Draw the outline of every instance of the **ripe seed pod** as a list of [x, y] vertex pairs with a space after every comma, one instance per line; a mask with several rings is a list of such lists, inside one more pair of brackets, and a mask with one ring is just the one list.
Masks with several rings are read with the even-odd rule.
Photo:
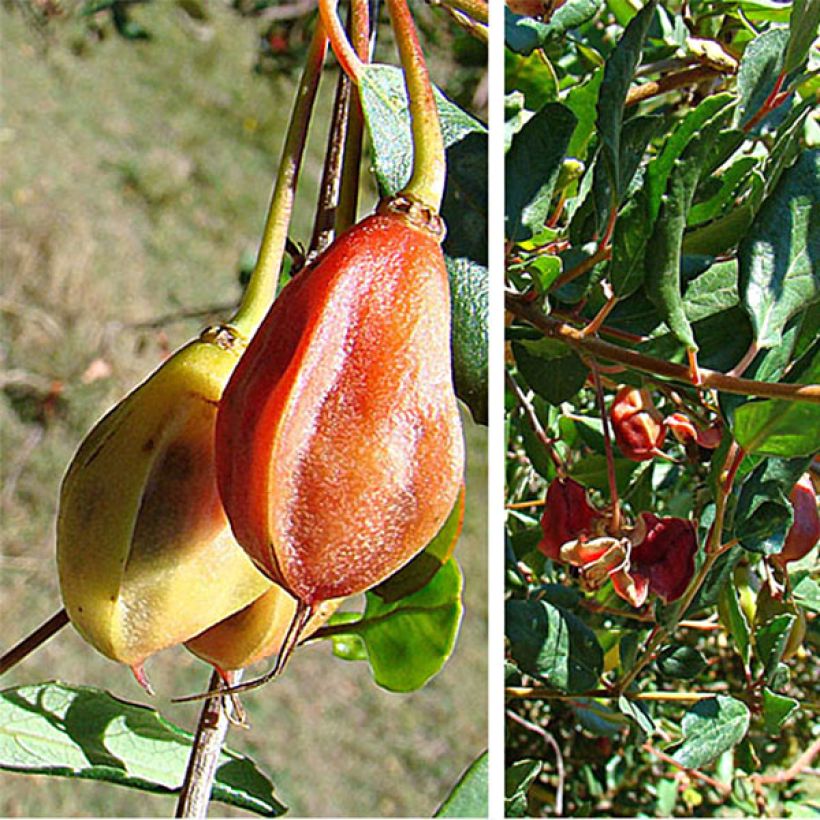
[[449, 286], [438, 236], [428, 229], [418, 207], [403, 199], [382, 204], [378, 212], [342, 234], [316, 262], [301, 272], [285, 287], [257, 332], [227, 386], [218, 414], [216, 444], [219, 490], [236, 537], [263, 572], [310, 608], [327, 599], [349, 596], [374, 586], [408, 561], [434, 537], [452, 509], [462, 481], [464, 455], [461, 427], [451, 376]]
[[[277, 585], [272, 585], [268, 591], [243, 609], [208, 629], [185, 643], [187, 649], [216, 668], [222, 677], [227, 680], [230, 672], [244, 668], [279, 653], [283, 646], [289, 629], [296, 613], [297, 604], [294, 598]], [[323, 602], [315, 611], [301, 635], [302, 639], [306, 639], [325, 623], [337, 608], [340, 600]]]
[[698, 446], [708, 449], [716, 449], [720, 444], [722, 433], [722, 425], [718, 422], [707, 428], [703, 429], [696, 426], [688, 416], [681, 412], [677, 412], [665, 418], [664, 423], [681, 443], [695, 442]]
[[585, 487], [570, 478], [556, 478], [550, 483], [547, 493], [541, 521], [543, 536], [537, 548], [549, 558], [555, 561], [566, 560], [562, 559], [561, 548], [565, 543], [590, 537], [595, 531], [595, 525], [601, 518], [601, 513], [588, 503]]
[[216, 405], [239, 355], [237, 339], [226, 329], [212, 329], [177, 352], [101, 420], [81, 444], [62, 483], [57, 526], [57, 557], [61, 592], [68, 616], [81, 635], [107, 657], [137, 667], [147, 656], [192, 637], [258, 598], [270, 585], [234, 541], [217, 492], [213, 445]]
[[658, 455], [666, 434], [666, 426], [661, 415], [654, 404], [648, 390], [625, 386], [618, 391], [610, 409], [610, 417], [616, 441], [623, 455], [632, 461], [647, 461]]
[[779, 554], [772, 557], [774, 561], [784, 567], [789, 562], [800, 560], [810, 552], [820, 539], [820, 515], [818, 515], [817, 500], [810, 474], [806, 472], [792, 489], [789, 499], [793, 508], [793, 523], [787, 534], [783, 547]]
[[630, 556], [630, 574], [647, 579], [649, 591], [656, 593], [667, 604], [681, 598], [695, 573], [695, 555], [697, 551], [697, 537], [694, 524], [691, 520], [672, 517], [660, 518], [651, 513], [642, 512], [630, 538], [633, 544]]

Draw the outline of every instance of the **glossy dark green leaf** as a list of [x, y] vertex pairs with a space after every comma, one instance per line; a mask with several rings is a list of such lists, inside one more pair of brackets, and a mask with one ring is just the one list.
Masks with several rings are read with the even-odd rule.
[[793, 487], [808, 465], [809, 459], [791, 459], [767, 458], [757, 465], [742, 485], [734, 518], [735, 534], [744, 548], [753, 552], [770, 555], [779, 552], [782, 548], [784, 539], [793, 518], [792, 508], [788, 498]]
[[597, 126], [603, 160], [609, 174], [613, 191], [619, 200], [624, 190], [621, 177], [621, 135], [623, 127], [625, 101], [636, 70], [641, 60], [644, 43], [657, 6], [657, 0], [650, 0], [630, 22], [617, 45], [607, 59], [597, 107]]
[[759, 159], [752, 157], [741, 157], [725, 169], [717, 180], [720, 184], [719, 189], [710, 197], [693, 205], [688, 215], [687, 223], [689, 227], [707, 222], [722, 216], [736, 201], [742, 188], [744, 181], [748, 179], [750, 172], [758, 165]]
[[511, 655], [522, 670], [542, 680], [559, 690], [571, 692], [580, 692], [596, 687], [603, 668], [603, 652], [594, 633], [579, 617], [568, 611], [544, 601], [509, 600], [506, 605], [505, 614], [506, 633], [509, 640]]
[[673, 755], [678, 763], [688, 768], [698, 769], [710, 763], [742, 740], [748, 730], [750, 718], [748, 707], [740, 701], [728, 696], [722, 695], [700, 701], [688, 710], [683, 718], [682, 727], [685, 738]]
[[618, 707], [622, 713], [632, 719], [646, 735], [651, 735], [655, 732], [656, 728], [655, 724], [651, 717], [645, 704], [640, 702], [631, 700], [622, 695], [618, 700]]
[[666, 647], [659, 653], [656, 663], [659, 671], [663, 677], [674, 679], [687, 680], [697, 677], [706, 667], [706, 661], [702, 653], [693, 647], [684, 645]]
[[820, 151], [806, 151], [791, 168], [784, 172], [777, 186], [763, 204], [747, 236], [740, 244], [738, 253], [740, 290], [742, 301], [752, 321], [759, 347], [768, 348], [780, 344], [783, 329], [792, 315], [820, 297]]
[[591, 20], [603, 5], [603, 0], [569, 0], [552, 13], [548, 23], [515, 14], [505, 7], [505, 42], [508, 48], [520, 54], [529, 54], [535, 49], [541, 47], [550, 41], [559, 38], [571, 29], [575, 28]]
[[767, 686], [762, 689], [762, 701], [765, 732], [770, 735], [778, 735], [783, 725], [799, 706], [799, 702], [793, 698], [771, 691]]
[[388, 603], [373, 593], [367, 593], [365, 610], [360, 619], [345, 623], [333, 622], [333, 628], [337, 635], [351, 634], [359, 637], [364, 643], [374, 680], [381, 687], [393, 692], [409, 692], [418, 689], [439, 672], [453, 651], [462, 616], [462, 601], [463, 577], [455, 559], [451, 558], [422, 589], [413, 594]]
[[543, 339], [535, 342], [520, 342], [512, 344], [512, 350], [519, 373], [533, 391], [551, 404], [557, 405], [575, 395], [585, 383], [588, 373], [588, 369], [574, 352], [569, 350], [562, 344]]
[[778, 77], [784, 66], [784, 58], [789, 38], [789, 31], [781, 28], [771, 28], [752, 40], [745, 50], [740, 63], [737, 82], [740, 99], [738, 107], [738, 124], [745, 125], [757, 113], [772, 90]]
[[666, 189], [666, 196], [662, 199], [652, 234], [647, 243], [645, 289], [676, 338], [690, 350], [697, 350], [698, 346], [685, 310], [680, 275], [680, 259], [688, 212], [709, 155], [713, 141], [731, 111], [731, 96], [719, 95], [713, 98], [723, 103], [688, 143], [678, 158], [673, 161]]
[[567, 148], [577, 121], [575, 115], [566, 107], [555, 102], [546, 106], [533, 116], [513, 138], [505, 163], [505, 234], [510, 241], [527, 240], [542, 229], [549, 212], [551, 199]]
[[[15, 772], [99, 780], [154, 793], [175, 794], [180, 792], [194, 736], [164, 719], [156, 710], [115, 698], [107, 692], [88, 687], [49, 682], [11, 688], [0, 693], [0, 769]], [[273, 784], [250, 758], [226, 749], [220, 753], [212, 796], [213, 800], [269, 817], [281, 816], [287, 809], [275, 796]]]
[[485, 751], [468, 768], [462, 775], [449, 795], [444, 801], [436, 812], [434, 817], [457, 817], [480, 818], [488, 816], [488, 785], [489, 755]]
[[529, 816], [527, 792], [541, 769], [541, 761], [527, 759], [517, 761], [508, 766], [505, 772], [505, 817], [525, 817]]

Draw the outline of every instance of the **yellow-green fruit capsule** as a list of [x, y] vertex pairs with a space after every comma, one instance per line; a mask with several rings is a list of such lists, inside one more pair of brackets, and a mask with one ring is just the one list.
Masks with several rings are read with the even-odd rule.
[[249, 604], [270, 588], [270, 583], [255, 567], [234, 539], [218, 495], [214, 463], [214, 426], [218, 401], [243, 347], [227, 327], [205, 330], [200, 338], [183, 347], [103, 418], [82, 443], [69, 468], [61, 488], [57, 529], [57, 554], [61, 591], [67, 613], [81, 635], [107, 657], [137, 667], [154, 652], [187, 640]]
[[[193, 654], [210, 663], [226, 678], [229, 672], [244, 668], [279, 653], [296, 614], [296, 600], [279, 586], [275, 585], [253, 603], [184, 644]], [[317, 606], [301, 636], [304, 640], [325, 623], [341, 602], [337, 599], [323, 602]]]

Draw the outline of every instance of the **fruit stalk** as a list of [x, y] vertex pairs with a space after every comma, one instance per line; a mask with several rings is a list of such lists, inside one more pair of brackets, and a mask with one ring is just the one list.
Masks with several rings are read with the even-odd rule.
[[268, 310], [278, 289], [280, 272], [308, 128], [327, 49], [327, 35], [321, 22], [317, 22], [310, 46], [287, 133], [256, 265], [237, 312], [229, 324], [246, 337], [251, 336]]

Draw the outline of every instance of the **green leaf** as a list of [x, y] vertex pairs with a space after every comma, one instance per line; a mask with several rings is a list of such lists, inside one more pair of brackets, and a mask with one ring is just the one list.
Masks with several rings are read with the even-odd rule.
[[748, 235], [739, 245], [739, 280], [742, 302], [751, 319], [759, 348], [771, 348], [781, 343], [783, 329], [791, 316], [820, 297], [820, 268], [817, 263], [820, 253], [820, 151], [806, 151], [791, 168], [783, 173], [777, 186], [761, 207]]
[[505, 54], [505, 62], [504, 73], [506, 86], [523, 95], [526, 108], [531, 111], [537, 111], [546, 104], [557, 100], [559, 91], [559, 81], [555, 69], [550, 61], [544, 57], [542, 52], [535, 53], [525, 56], [520, 55], [508, 50]]
[[531, 389], [551, 404], [557, 405], [573, 396], [584, 386], [588, 373], [588, 369], [574, 352], [567, 349], [564, 345], [544, 339], [539, 341], [513, 343], [511, 347], [518, 371]]
[[505, 622], [512, 656], [522, 670], [563, 691], [579, 692], [596, 687], [603, 668], [603, 652], [594, 633], [581, 619], [572, 613], [545, 601], [509, 600], [507, 604]]
[[526, 240], [542, 229], [549, 212], [552, 193], [560, 172], [565, 153], [577, 121], [575, 115], [566, 107], [556, 102], [547, 105], [534, 115], [513, 138], [505, 163], [505, 233], [510, 241]]
[[489, 755], [485, 751], [474, 761], [462, 775], [449, 795], [435, 813], [434, 817], [465, 817], [476, 818], [488, 816], [488, 785]]
[[720, 314], [736, 306], [739, 301], [737, 282], [737, 263], [733, 260], [713, 264], [708, 270], [692, 281], [686, 289], [684, 297], [684, 310], [689, 321], [694, 323], [711, 316]]
[[716, 178], [720, 185], [719, 189], [707, 200], [696, 203], [690, 210], [686, 223], [689, 227], [710, 221], [721, 216], [731, 207], [738, 198], [738, 192], [743, 182], [748, 179], [750, 172], [757, 167], [759, 160], [754, 157], [741, 157], [727, 167], [720, 176]]
[[793, 593], [794, 601], [803, 608], [816, 613], [820, 613], [820, 585], [809, 576], [811, 575], [807, 574], [796, 582], [793, 587]]
[[[342, 632], [331, 636], [334, 656], [350, 661], [364, 661], [368, 659], [366, 646], [363, 639], [357, 634]], [[360, 613], [348, 611], [334, 613], [328, 621], [328, 626], [335, 626], [358, 622], [361, 617]]]
[[764, 667], [767, 680], [770, 684], [781, 660], [789, 638], [792, 627], [796, 620], [796, 616], [790, 613], [783, 613], [772, 618], [757, 629], [755, 635], [755, 647], [756, 653]]
[[505, 42], [508, 48], [520, 54], [528, 54], [552, 40], [562, 36], [569, 30], [582, 25], [592, 19], [603, 4], [602, 0], [569, 0], [552, 13], [548, 23], [515, 14], [505, 6]]
[[654, 15], [658, 0], [649, 0], [637, 15], [630, 21], [617, 45], [606, 61], [597, 107], [597, 126], [603, 160], [609, 174], [613, 191], [619, 201], [623, 193], [623, 186], [621, 176], [621, 137], [623, 126], [625, 101], [636, 70], [641, 60], [644, 42]]
[[820, 406], [803, 402], [769, 399], [746, 402], [734, 412], [733, 431], [740, 446], [749, 453], [787, 458], [812, 455], [818, 448], [818, 431], [820, 427]]
[[745, 125], [758, 112], [773, 89], [776, 81], [783, 68], [785, 52], [789, 38], [788, 30], [779, 28], [772, 28], [753, 39], [746, 48], [740, 62], [737, 84], [740, 99], [737, 112], [737, 125]]
[[512, 763], [505, 771], [505, 817], [529, 817], [527, 794], [530, 787], [540, 771], [542, 765], [540, 761], [526, 759]]
[[[606, 456], [597, 454], [581, 457], [572, 465], [570, 473], [573, 478], [585, 486], [604, 491], [608, 491], [608, 472]], [[619, 492], [625, 492], [633, 474], [639, 467], [639, 463], [623, 458], [618, 458], [616, 452], [615, 467], [616, 482]]]
[[767, 686], [762, 689], [762, 701], [765, 732], [770, 735], [777, 735], [786, 721], [799, 706], [799, 702], [793, 698], [773, 692]]
[[393, 692], [409, 692], [420, 688], [439, 672], [452, 653], [462, 617], [462, 599], [463, 577], [455, 559], [451, 558], [422, 589], [397, 601], [386, 602], [372, 592], [367, 593], [365, 610], [360, 619], [333, 627], [337, 637], [342, 634], [357, 635], [364, 643], [374, 679], [379, 686]]
[[820, 26], [820, 0], [793, 0], [789, 26], [789, 40], [784, 60], [783, 72], [788, 74], [800, 67], [808, 54]]
[[674, 759], [680, 764], [688, 768], [698, 769], [710, 763], [741, 741], [748, 731], [750, 716], [749, 710], [745, 704], [729, 696], [717, 696], [700, 701], [687, 711], [683, 718], [682, 727], [685, 739], [674, 753]]
[[692, 647], [684, 645], [668, 646], [661, 651], [656, 662], [661, 675], [667, 678], [686, 680], [695, 678], [706, 668], [707, 664], [705, 659], [701, 652]]
[[563, 102], [575, 115], [577, 119], [576, 127], [567, 149], [567, 155], [582, 160], [586, 158], [588, 147], [594, 133], [598, 98], [604, 72], [603, 68], [598, 68], [586, 79], [571, 88]]
[[[413, 154], [409, 112], [402, 70], [393, 66], [372, 64], [365, 67], [360, 87], [362, 105], [371, 141], [375, 172], [382, 194], [392, 195], [401, 190], [409, 181], [412, 169]], [[485, 126], [443, 95], [439, 90], [434, 89], [445, 147], [449, 149], [471, 134], [486, 134]], [[451, 164], [448, 156], [448, 172]]]
[[647, 243], [645, 287], [647, 294], [654, 303], [676, 338], [690, 350], [699, 349], [686, 313], [681, 288], [680, 261], [683, 237], [694, 194], [708, 160], [713, 141], [731, 110], [732, 98], [727, 94], [711, 98], [720, 103], [712, 117], [701, 128], [697, 135], [690, 140], [680, 155], [673, 162], [666, 188], [666, 197], [662, 199], [652, 234]]
[[[167, 721], [155, 710], [115, 698], [106, 692], [89, 687], [50, 682], [9, 688], [0, 693], [0, 770], [98, 780], [160, 794], [178, 794], [184, 777], [194, 736]], [[224, 749], [218, 761], [212, 799], [230, 805], [268, 817], [281, 816], [287, 809], [275, 796], [272, 783], [250, 758]]]
[[741, 608], [737, 590], [733, 582], [729, 581], [721, 587], [719, 595], [719, 610], [721, 614], [721, 619], [730, 636], [745, 667], [748, 668], [751, 657], [751, 636], [749, 624], [745, 614]]
[[475, 421], [486, 425], [488, 421], [488, 395], [489, 350], [488, 337], [489, 305], [489, 279], [487, 267], [470, 259], [453, 257], [445, 252], [445, 262], [449, 273], [452, 305], [452, 341], [453, 369], [456, 394], [469, 408]]
[[633, 720], [646, 735], [652, 735], [656, 729], [656, 725], [648, 713], [646, 705], [637, 701], [633, 701], [621, 695], [618, 700], [618, 706], [621, 712]]

